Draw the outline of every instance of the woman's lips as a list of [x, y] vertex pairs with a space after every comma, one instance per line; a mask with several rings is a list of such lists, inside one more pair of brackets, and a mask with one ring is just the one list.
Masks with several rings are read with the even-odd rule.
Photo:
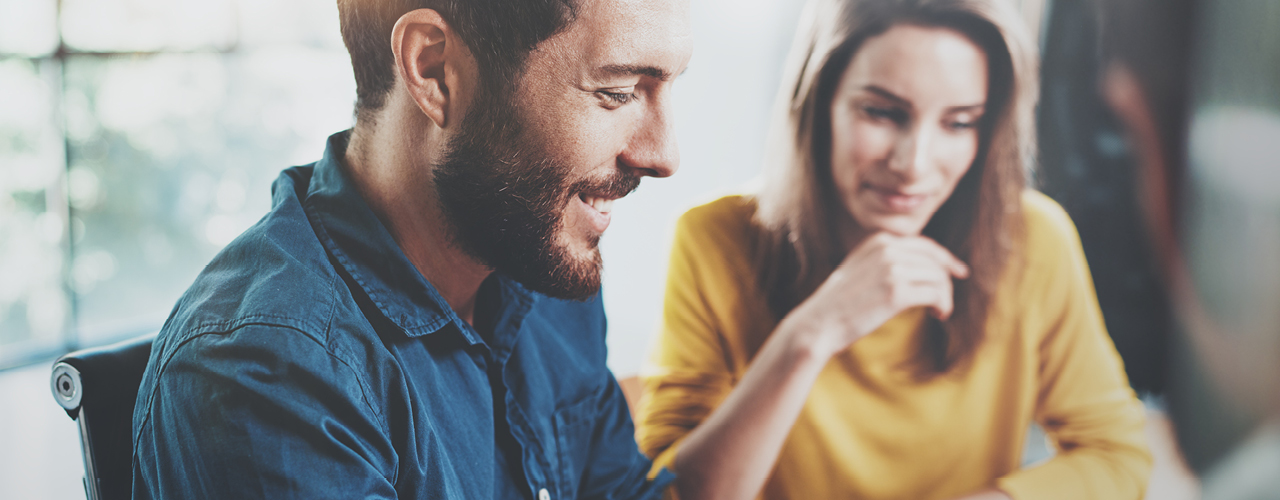
[[899, 213], [909, 213], [921, 207], [928, 198], [928, 194], [916, 192], [910, 192], [896, 188], [888, 188], [871, 185], [863, 185], [867, 189], [882, 206], [889, 211]]

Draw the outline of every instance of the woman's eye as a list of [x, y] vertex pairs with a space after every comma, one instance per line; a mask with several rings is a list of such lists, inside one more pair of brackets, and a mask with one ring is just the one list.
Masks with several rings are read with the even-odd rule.
[[863, 106], [863, 112], [868, 116], [875, 119], [887, 120], [900, 124], [906, 122], [907, 118], [905, 113], [899, 109], [873, 106]]
[[944, 125], [947, 129], [958, 132], [972, 130], [978, 127], [979, 120], [975, 119], [968, 118], [964, 119], [959, 119], [947, 121]]

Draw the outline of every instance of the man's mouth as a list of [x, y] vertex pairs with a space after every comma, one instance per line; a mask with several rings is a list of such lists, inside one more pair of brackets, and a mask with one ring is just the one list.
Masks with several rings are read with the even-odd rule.
[[570, 192], [577, 192], [576, 197], [580, 202], [582, 216], [595, 233], [602, 234], [608, 227], [611, 217], [614, 201], [626, 196], [636, 189], [640, 181], [639, 177], [623, 175], [618, 175], [598, 182], [589, 183], [585, 182], [574, 185]]
[[577, 198], [581, 203], [582, 211], [589, 226], [598, 234], [602, 234], [608, 228], [611, 218], [611, 212], [616, 198], [612, 197], [608, 197], [597, 194], [580, 193]]
[[612, 198], [603, 196], [580, 193], [578, 196], [581, 201], [592, 208], [596, 211], [602, 214], [608, 214], [612, 211], [613, 204], [616, 198]]

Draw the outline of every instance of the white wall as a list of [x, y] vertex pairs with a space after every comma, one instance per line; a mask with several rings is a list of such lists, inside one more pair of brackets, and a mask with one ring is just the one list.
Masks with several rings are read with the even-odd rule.
[[619, 378], [637, 374], [648, 350], [650, 340], [658, 328], [672, 228], [677, 217], [688, 208], [734, 190], [759, 173], [768, 122], [783, 64], [803, 2], [796, 0], [693, 0], [694, 54], [687, 72], [676, 83], [676, 129], [682, 160], [678, 174], [668, 179], [646, 179], [638, 191], [616, 204], [612, 224], [601, 243], [605, 263], [604, 294], [609, 321], [609, 365]]

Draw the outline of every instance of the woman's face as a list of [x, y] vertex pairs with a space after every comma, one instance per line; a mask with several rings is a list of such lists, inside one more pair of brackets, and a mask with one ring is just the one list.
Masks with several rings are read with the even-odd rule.
[[865, 41], [843, 73], [831, 104], [832, 162], [833, 179], [849, 217], [842, 226], [842, 238], [855, 241], [868, 234], [881, 231], [902, 235], [918, 235], [955, 188], [975, 160], [979, 142], [978, 124], [986, 104], [988, 85], [987, 57], [983, 50], [968, 38], [952, 29], [901, 24]]

